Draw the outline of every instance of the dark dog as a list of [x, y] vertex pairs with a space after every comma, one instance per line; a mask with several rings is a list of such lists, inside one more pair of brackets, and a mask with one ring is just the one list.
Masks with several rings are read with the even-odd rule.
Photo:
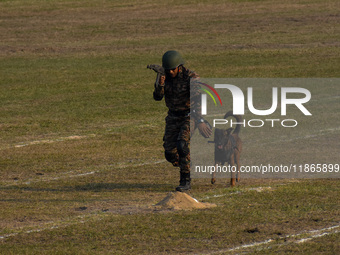
[[[223, 166], [227, 162], [230, 166], [234, 168], [234, 171], [231, 171], [231, 180], [230, 182], [231, 186], [235, 186], [235, 181], [240, 181], [240, 156], [242, 149], [242, 142], [240, 138], [239, 139], [239, 134], [241, 126], [240, 122], [242, 121], [242, 117], [238, 115], [233, 115], [231, 110], [223, 117], [226, 119], [231, 116], [235, 118], [238, 123], [233, 133], [232, 134], [233, 127], [226, 130], [216, 128], [214, 136], [215, 150], [215, 165], [217, 170], [217, 165]], [[214, 184], [216, 181], [215, 177], [215, 173], [212, 173], [211, 183]], [[237, 170], [235, 172], [235, 165]]]

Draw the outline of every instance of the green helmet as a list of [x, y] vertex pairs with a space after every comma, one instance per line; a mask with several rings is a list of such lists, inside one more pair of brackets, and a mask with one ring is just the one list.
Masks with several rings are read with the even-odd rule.
[[184, 64], [184, 61], [182, 57], [179, 52], [171, 50], [172, 51], [168, 51], [163, 55], [162, 60], [162, 65], [164, 69], [173, 69], [179, 66]]

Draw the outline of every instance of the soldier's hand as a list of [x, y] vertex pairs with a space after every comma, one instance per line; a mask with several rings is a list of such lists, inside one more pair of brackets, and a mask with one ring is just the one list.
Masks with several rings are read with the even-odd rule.
[[158, 82], [159, 85], [163, 86], [165, 82], [165, 76], [164, 75], [160, 75]]
[[212, 132], [211, 128], [204, 122], [198, 124], [198, 128], [200, 133], [203, 137], [208, 138], [211, 136]]

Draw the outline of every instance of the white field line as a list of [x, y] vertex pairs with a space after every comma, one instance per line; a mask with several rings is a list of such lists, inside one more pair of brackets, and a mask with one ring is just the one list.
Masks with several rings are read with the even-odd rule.
[[[12, 237], [21, 234], [27, 234], [36, 233], [44, 231], [48, 231], [65, 227], [72, 225], [81, 223], [85, 223], [91, 220], [93, 220], [93, 216], [102, 216], [97, 220], [101, 220], [105, 216], [112, 215], [110, 214], [94, 214], [88, 215], [79, 216], [74, 219], [70, 220], [66, 222], [52, 223], [48, 223], [49, 225], [53, 225], [40, 228], [33, 229], [27, 230], [23, 230], [7, 234], [0, 236], [0, 240]], [[288, 238], [295, 239], [287, 242], [292, 242], [298, 244], [306, 242], [314, 239], [319, 237], [326, 236], [332, 234], [339, 233], [340, 231], [338, 229], [340, 225], [336, 225], [334, 226], [325, 228], [317, 230], [307, 231], [302, 232], [297, 234], [288, 235], [279, 239], [279, 240], [285, 240], [286, 244]], [[278, 240], [269, 239], [264, 241], [251, 243], [228, 249], [225, 249], [214, 252], [207, 254], [216, 254], [236, 251], [240, 250], [254, 247], [261, 246], [271, 243]], [[302, 236], [305, 238], [297, 239]]]
[[307, 238], [305, 238], [295, 241], [295, 243], [303, 243], [319, 237], [320, 237], [331, 234], [339, 233], [340, 231], [338, 230], [335, 231], [331, 233], [327, 232], [321, 234], [317, 234]]
[[21, 181], [25, 184], [29, 184], [44, 181], [50, 181], [62, 179], [69, 178], [73, 178], [85, 176], [94, 174], [100, 171], [93, 171], [82, 173], [76, 174], [72, 174], [76, 172], [74, 171], [70, 171], [72, 172], [63, 173], [62, 172], [60, 176], [52, 177], [44, 177], [37, 179], [30, 179], [23, 181]]
[[101, 214], [95, 213], [97, 214], [87, 215], [77, 216], [77, 217], [70, 219], [66, 222], [67, 221], [61, 222], [63, 221], [57, 222], [49, 222], [44, 225], [48, 225], [48, 226], [36, 228], [31, 229], [27, 230], [20, 229], [15, 232], [9, 233], [10, 234], [5, 234], [0, 236], [0, 240], [1, 240], [15, 236], [21, 234], [28, 234], [35, 233], [57, 229], [64, 227], [67, 227], [71, 225], [80, 224], [85, 223], [93, 219], [94, 216], [101, 217], [97, 220], [102, 220], [104, 216], [107, 216], [111, 214]]
[[[47, 140], [40, 140], [23, 143], [16, 144], [11, 148], [20, 148], [33, 145], [42, 144], [48, 144], [56, 142], [60, 142], [70, 140], [80, 139], [84, 139], [90, 137], [95, 137], [95, 134], [91, 134], [86, 136], [80, 136], [76, 135]], [[71, 171], [66, 173], [62, 173], [55, 177], [51, 177], [35, 179], [29, 179], [24, 181], [27, 185], [31, 182], [48, 181], [68, 178], [72, 178], [81, 177], [87, 175], [91, 175], [103, 171], [102, 169], [97, 171], [93, 171], [82, 173], [74, 173], [78, 171]], [[305, 136], [288, 139], [278, 140], [271, 142], [264, 143], [262, 144], [288, 142], [300, 139], [305, 139], [322, 135], [330, 132], [339, 131], [340, 127], [334, 128], [329, 129], [319, 130], [317, 134], [313, 134]], [[146, 165], [157, 164], [166, 162], [166, 160], [160, 160], [158, 161], [151, 161], [142, 163], [134, 164], [119, 163], [115, 165], [113, 165], [113, 169], [118, 169], [130, 167], [137, 167]], [[18, 183], [18, 181], [4, 181], [11, 184]], [[256, 141], [251, 142], [256, 144]], [[1, 150], [5, 148], [0, 148]], [[109, 167], [112, 169], [112, 166]]]
[[44, 182], [52, 181], [62, 179], [75, 178], [94, 174], [100, 171], [93, 171], [76, 174], [77, 171], [68, 171], [70, 172], [59, 173], [59, 175], [57, 176], [50, 176], [46, 177], [32, 178], [21, 180], [11, 180], [3, 181], [2, 187], [7, 187], [9, 186], [23, 184], [28, 185], [33, 183]]
[[[57, 138], [53, 139], [48, 139], [38, 140], [27, 142], [23, 142], [16, 144], [12, 146], [8, 146], [1, 148], [0, 149], [1, 150], [12, 148], [20, 148], [29, 146], [34, 145], [45, 144], [49, 144], [71, 140], [78, 140], [96, 136], [95, 134], [92, 134], [84, 136], [76, 135], [70, 136]], [[321, 135], [325, 135], [333, 132], [340, 131], [340, 127], [336, 127], [338, 128], [332, 128], [320, 130], [316, 133], [304, 136], [301, 136], [289, 139], [276, 140], [271, 142], [267, 142], [266, 144], [272, 143], [276, 143], [289, 142], [301, 139], [305, 139], [315, 137], [317, 137]], [[256, 142], [250, 142], [252, 143], [247, 143], [249, 144], [254, 143]]]
[[243, 249], [248, 248], [254, 247], [267, 244], [272, 242], [275, 240], [271, 239], [266, 240], [261, 242], [256, 242], [248, 244], [247, 244], [233, 248], [226, 250], [222, 251], [218, 251], [215, 253], [209, 253], [212, 254], [217, 254], [223, 252], [230, 252]]
[[20, 148], [29, 146], [34, 145], [45, 144], [49, 144], [53, 143], [66, 141], [71, 140], [78, 140], [97, 136], [94, 134], [91, 134], [87, 135], [75, 135], [64, 137], [62, 137], [51, 139], [33, 140], [35, 141], [22, 142], [12, 145], [13, 146], [8, 146], [1, 148], [0, 149], [1, 150], [13, 148]]
[[[49, 139], [39, 140], [27, 142], [22, 142], [12, 146], [7, 146], [3, 148], [0, 147], [0, 151], [1, 150], [12, 148], [19, 148], [28, 146], [32, 145], [43, 144], [47, 144], [64, 141], [68, 140], [81, 139], [90, 137], [94, 137], [97, 135], [93, 134], [89, 134], [91, 135], [82, 136], [76, 135], [66, 137], [62, 137], [53, 139]], [[320, 135], [321, 134], [316, 134], [314, 135], [306, 136], [298, 138], [295, 138], [288, 140], [287, 139], [283, 140], [276, 141], [273, 143], [280, 142], [289, 141], [293, 141], [297, 139], [303, 139], [313, 137]], [[318, 99], [313, 101], [334, 99], [335, 98], [340, 98], [340, 96], [330, 96], [332, 97], [327, 97]], [[318, 131], [322, 133], [326, 131], [331, 131], [331, 132], [340, 130], [340, 128], [334, 128], [332, 129], [327, 129]], [[215, 115], [217, 114], [209, 116], [214, 117], [221, 116], [221, 114]], [[250, 111], [246, 110], [245, 112], [246, 114]]]
[[[0, 150], [2, 150], [12, 148], [20, 148], [33, 145], [45, 144], [49, 144], [57, 142], [61, 142], [69, 140], [78, 140], [97, 136], [94, 134], [90, 134], [88, 135], [74, 135], [65, 137], [61, 137], [52, 139], [47, 139], [30, 141], [26, 142], [21, 142], [11, 146], [7, 146], [0, 148]], [[315, 137], [331, 132], [339, 131], [340, 127], [336, 127], [338, 128], [332, 128], [320, 130], [317, 133], [309, 135], [294, 138], [290, 139], [277, 140], [272, 142], [267, 142], [270, 143], [279, 143], [292, 141], [300, 139], [304, 139], [308, 138]]]
[[[310, 240], [314, 238], [315, 237], [320, 237], [328, 234], [337, 233], [340, 231], [335, 229], [338, 229], [340, 226], [340, 225], [336, 225], [331, 227], [321, 229], [319, 230], [312, 230], [307, 232], [312, 235], [305, 238], [300, 239], [293, 241], [296, 243], [302, 243]], [[286, 237], [293, 238], [298, 237], [302, 235], [303, 234], [294, 234]], [[334, 232], [322, 232], [325, 231], [330, 231], [332, 230]]]
[[[209, 253], [204, 253], [208, 255], [217, 254], [231, 252], [239, 251], [245, 249], [251, 248], [259, 246], [264, 246], [270, 243], [272, 243], [277, 246], [285, 245], [288, 243], [294, 243], [299, 244], [313, 240], [313, 239], [332, 234], [335, 234], [340, 233], [340, 225], [336, 225], [334, 226], [325, 228], [317, 230], [305, 231], [297, 234], [289, 235], [282, 237], [278, 239], [268, 239], [264, 241], [247, 244], [228, 249], [225, 249]], [[284, 242], [280, 244], [281, 243], [274, 244], [273, 242], [283, 241], [284, 239]], [[288, 239], [293, 239], [291, 240], [286, 240]]]
[[102, 172], [114, 169], [122, 169], [130, 167], [132, 168], [137, 167], [148, 165], [153, 165], [160, 164], [166, 162], [166, 160], [161, 160], [157, 161], [150, 161], [141, 163], [133, 164], [125, 164], [127, 163], [122, 164], [112, 165], [108, 167], [106, 167], [100, 170], [86, 172], [76, 171], [71, 171], [57, 174], [59, 175], [57, 176], [52, 176], [36, 178], [32, 178], [18, 181], [19, 180], [11, 180], [5, 181], [2, 183], [7, 183], [2, 185], [4, 187], [10, 186], [18, 184], [23, 184], [28, 185], [32, 183], [43, 182], [53, 181], [63, 179], [74, 178], [86, 176], [91, 175]]
[[[274, 189], [271, 187], [258, 187], [254, 188], [248, 188], [233, 192], [224, 194], [217, 195], [207, 196], [201, 199], [203, 200], [207, 200], [209, 199], [223, 197], [231, 195], [239, 194], [243, 192], [255, 190], [254, 191], [258, 192], [271, 191]], [[286, 183], [285, 185], [287, 185]]]
[[116, 169], [121, 169], [131, 167], [137, 167], [142, 166], [155, 164], [159, 164], [167, 162], [166, 160], [159, 160], [157, 161], [151, 161], [135, 164], [130, 164], [122, 163], [124, 164], [118, 163], [118, 164], [113, 166], [115, 170]]

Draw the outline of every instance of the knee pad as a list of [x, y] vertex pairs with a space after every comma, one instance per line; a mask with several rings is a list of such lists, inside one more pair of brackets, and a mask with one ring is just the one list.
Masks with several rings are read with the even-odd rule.
[[190, 153], [188, 143], [184, 140], [181, 140], [177, 141], [177, 149], [180, 157], [185, 157]]
[[177, 153], [170, 151], [165, 151], [165, 157], [167, 161], [173, 164], [179, 165], [178, 164], [178, 157]]

